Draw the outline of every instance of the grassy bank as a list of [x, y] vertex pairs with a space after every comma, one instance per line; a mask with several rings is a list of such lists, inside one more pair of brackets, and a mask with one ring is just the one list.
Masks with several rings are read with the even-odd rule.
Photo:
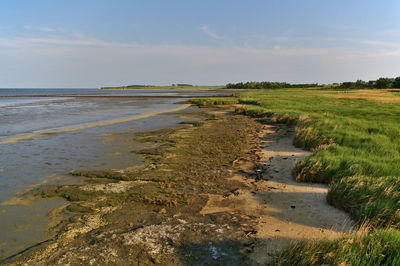
[[367, 265], [371, 266], [376, 265], [400, 265], [400, 257], [398, 253], [400, 249], [400, 232], [397, 230], [390, 229], [388, 230], [378, 230], [368, 234], [364, 234], [360, 233], [355, 236], [349, 236], [331, 241], [326, 240], [317, 242], [302, 242], [292, 245], [288, 249], [281, 253], [279, 257], [275, 259], [274, 265], [296, 265], [300, 266], [315, 265]]
[[[359, 224], [367, 223], [374, 228], [400, 228], [400, 124], [400, 97], [390, 91], [380, 90], [356, 90], [347, 92], [321, 89], [279, 89], [254, 92], [242, 93], [233, 99], [229, 99], [225, 103], [236, 103], [244, 105], [238, 108], [237, 112], [253, 116], [269, 116], [271, 122], [296, 123], [296, 132], [294, 143], [298, 146], [313, 151], [313, 155], [299, 162], [293, 170], [293, 174], [298, 181], [328, 183], [330, 187], [327, 199], [329, 203], [350, 213]], [[313, 245], [323, 253], [325, 248], [331, 249], [335, 245], [340, 246], [341, 241], [315, 244]], [[388, 244], [388, 250], [400, 240], [396, 235], [399, 231], [389, 230], [384, 233], [392, 236], [394, 240]], [[199, 99], [194, 102], [202, 106], [215, 103], [213, 99]], [[286, 252], [294, 256], [303, 256], [295, 248]], [[376, 235], [368, 235], [364, 237], [366, 241]], [[303, 250], [309, 248], [303, 245], [296, 248]], [[384, 258], [393, 258], [381, 253]], [[349, 253], [356, 255], [352, 248]], [[322, 261], [329, 264], [329, 260]]]

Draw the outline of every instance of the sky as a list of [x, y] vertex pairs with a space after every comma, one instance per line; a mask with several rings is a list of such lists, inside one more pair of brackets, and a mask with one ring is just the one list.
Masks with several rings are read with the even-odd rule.
[[400, 0], [240, 0], [74, 0], [0, 0], [0, 88], [68, 88], [98, 87], [137, 84], [168, 85], [174, 83], [187, 83], [201, 85], [216, 85], [244, 81], [278, 81], [296, 83], [328, 83], [400, 76]]

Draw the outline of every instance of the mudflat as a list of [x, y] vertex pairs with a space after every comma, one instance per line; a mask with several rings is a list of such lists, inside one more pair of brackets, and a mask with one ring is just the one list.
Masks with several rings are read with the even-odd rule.
[[255, 265], [269, 263], [274, 255], [293, 240], [339, 236], [352, 229], [352, 223], [346, 214], [328, 205], [325, 200], [327, 187], [314, 184], [298, 184], [290, 174], [295, 162], [310, 154], [292, 145], [293, 129], [288, 125], [270, 124], [266, 121], [235, 114], [229, 108], [204, 109], [200, 112], [179, 113], [192, 120], [177, 127], [134, 135], [135, 140], [143, 143], [143, 147], [135, 152], [143, 156], [145, 164], [124, 169], [87, 170], [72, 173], [87, 178], [85, 183], [78, 185], [47, 186], [36, 195], [43, 197], [63, 197], [70, 202], [53, 214], [57, 216], [66, 212], [75, 214], [70, 218], [55, 225], [52, 231], [52, 239], [4, 262], [6, 264], [101, 264], [186, 265], [214, 264], [235, 265]]

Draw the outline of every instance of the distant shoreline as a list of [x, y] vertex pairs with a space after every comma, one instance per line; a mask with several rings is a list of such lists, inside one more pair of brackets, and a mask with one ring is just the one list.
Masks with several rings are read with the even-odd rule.
[[[60, 98], [68, 98], [72, 97], [77, 98], [135, 98], [139, 99], [148, 98], [208, 98], [211, 96], [205, 95], [201, 95], [199, 96], [195, 95], [191, 96], [169, 95], [150, 95], [152, 96], [144, 95], [59, 95], [53, 94], [55, 95], [20, 95], [4, 96], [0, 96], [0, 98], [27, 98], [25, 97], [34, 98], [51, 98], [55, 97]], [[212, 95], [212, 97], [226, 97], [231, 95]]]
[[222, 85], [219, 85], [215, 86], [131, 86], [126, 86], [106, 87], [102, 87], [98, 89], [105, 90], [115, 90], [113, 89], [120, 90], [217, 90], [226, 89], [226, 87]]

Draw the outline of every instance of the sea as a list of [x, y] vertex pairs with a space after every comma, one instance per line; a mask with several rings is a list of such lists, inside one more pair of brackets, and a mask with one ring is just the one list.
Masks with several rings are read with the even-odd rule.
[[78, 184], [83, 182], [79, 177], [73, 177], [70, 173], [75, 170], [120, 169], [141, 163], [141, 158], [132, 152], [138, 144], [132, 139], [135, 133], [155, 130], [174, 126], [185, 120], [181, 116], [170, 114], [184, 108], [180, 103], [194, 97], [232, 94], [228, 91], [170, 90], [111, 90], [89, 89], [11, 89], [0, 89], [0, 262], [5, 259], [31, 247], [36, 244], [48, 240], [46, 232], [49, 222], [49, 215], [66, 202], [60, 198], [42, 199], [34, 195], [45, 185], [56, 184]]

